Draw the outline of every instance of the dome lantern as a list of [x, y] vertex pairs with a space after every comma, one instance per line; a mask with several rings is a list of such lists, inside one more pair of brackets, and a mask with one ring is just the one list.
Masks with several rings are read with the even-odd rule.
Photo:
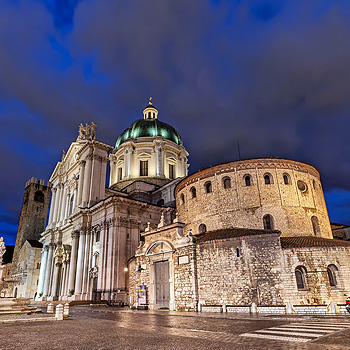
[[147, 107], [143, 110], [144, 119], [146, 120], [150, 120], [157, 119], [158, 115], [158, 110], [153, 106], [152, 101], [152, 97], [150, 97], [149, 103]]

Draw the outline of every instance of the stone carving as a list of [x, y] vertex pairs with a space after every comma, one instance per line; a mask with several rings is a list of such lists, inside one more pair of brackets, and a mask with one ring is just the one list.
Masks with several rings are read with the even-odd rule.
[[0, 265], [2, 265], [3, 261], [3, 255], [5, 254], [6, 250], [5, 244], [3, 240], [3, 237], [0, 237]]
[[81, 123], [79, 127], [79, 134], [77, 140], [77, 141], [84, 140], [95, 140], [96, 136], [96, 132], [97, 126], [93, 121], [91, 125], [87, 124], [86, 123], [84, 127], [82, 123]]

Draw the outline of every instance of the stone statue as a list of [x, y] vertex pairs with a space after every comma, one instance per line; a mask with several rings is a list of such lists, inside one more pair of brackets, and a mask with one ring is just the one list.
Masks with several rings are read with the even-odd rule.
[[97, 126], [93, 121], [91, 125], [87, 124], [86, 123], [84, 127], [82, 123], [81, 123], [79, 127], [79, 134], [77, 140], [77, 141], [82, 140], [94, 140], [96, 137], [96, 132]]
[[3, 261], [3, 255], [5, 254], [6, 250], [5, 244], [3, 240], [3, 237], [0, 237], [0, 265], [2, 265]]
[[97, 125], [93, 122], [92, 121], [91, 128], [91, 140], [94, 140], [96, 136], [95, 134], [96, 134]]

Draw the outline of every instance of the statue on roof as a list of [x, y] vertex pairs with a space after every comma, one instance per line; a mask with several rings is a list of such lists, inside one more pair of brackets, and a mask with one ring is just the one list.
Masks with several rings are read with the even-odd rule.
[[93, 121], [91, 125], [90, 125], [86, 123], [85, 126], [81, 123], [79, 127], [79, 134], [77, 140], [77, 141], [84, 140], [91, 140], [89, 141], [95, 140], [96, 136], [96, 132], [97, 126]]
[[3, 261], [3, 255], [4, 255], [6, 251], [6, 247], [4, 241], [3, 242], [3, 237], [0, 237], [0, 265], [2, 265]]

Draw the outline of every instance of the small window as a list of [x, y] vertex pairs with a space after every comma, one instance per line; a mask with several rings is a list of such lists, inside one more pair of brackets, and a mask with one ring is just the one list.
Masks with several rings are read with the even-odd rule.
[[273, 183], [273, 179], [271, 174], [265, 174], [264, 177], [264, 181], [266, 185], [274, 184]]
[[231, 179], [229, 177], [225, 177], [223, 180], [223, 185], [224, 189], [228, 189], [231, 188]]
[[244, 178], [245, 182], [245, 186], [252, 186], [252, 179], [250, 175], [245, 175]]
[[194, 198], [196, 197], [196, 188], [194, 187], [192, 187], [190, 191], [191, 193], [191, 197]]
[[313, 186], [314, 190], [317, 190], [316, 182], [317, 181], [313, 180]]
[[34, 201], [40, 202], [44, 202], [44, 196], [43, 192], [39, 191], [36, 191], [34, 195]]
[[320, 228], [318, 218], [316, 216], [312, 216], [311, 219], [314, 235], [316, 236], [320, 235]]
[[307, 184], [304, 182], [300, 180], [297, 181], [297, 186], [298, 188], [302, 193], [306, 193], [308, 188], [307, 189]]
[[199, 227], [198, 231], [199, 233], [203, 233], [207, 232], [207, 229], [205, 224], [201, 224]]
[[174, 179], [175, 177], [175, 166], [171, 164], [169, 164], [169, 177], [170, 179]]
[[273, 230], [274, 228], [273, 218], [272, 215], [268, 214], [263, 217], [263, 221], [264, 229], [267, 230]]
[[185, 202], [185, 198], [184, 194], [181, 194], [181, 203], [184, 204]]
[[298, 290], [306, 290], [307, 288], [307, 278], [306, 276], [307, 272], [305, 267], [303, 266], [298, 266], [295, 270], [295, 274], [297, 285]]
[[119, 181], [122, 180], [122, 168], [118, 168], [118, 179]]
[[289, 185], [291, 184], [291, 179], [289, 174], [284, 174], [283, 176], [284, 184]]
[[205, 185], [206, 193], [211, 193], [212, 191], [212, 186], [211, 182], [207, 182]]
[[140, 176], [148, 176], [148, 161], [140, 161]]
[[97, 231], [96, 234], [96, 242], [99, 242], [100, 240], [100, 231]]
[[330, 286], [333, 287], [338, 287], [338, 268], [334, 265], [332, 264], [327, 267], [327, 272], [329, 280]]
[[237, 257], [240, 257], [240, 252], [239, 248], [236, 248], [236, 253]]

